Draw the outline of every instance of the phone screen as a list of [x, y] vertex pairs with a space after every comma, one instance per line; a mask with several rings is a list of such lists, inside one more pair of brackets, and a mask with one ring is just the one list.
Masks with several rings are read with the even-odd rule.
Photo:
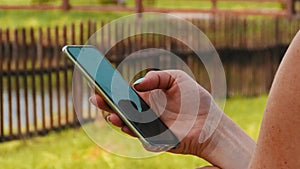
[[145, 102], [128, 84], [121, 75], [112, 65], [97, 49], [92, 46], [69, 46], [66, 48], [68, 53], [82, 70], [88, 75], [103, 92], [107, 97], [114, 105], [124, 116], [127, 120], [140, 134], [146, 141], [152, 145], [159, 145], [163, 144], [175, 147], [179, 142], [177, 138], [160, 119], [158, 116]]

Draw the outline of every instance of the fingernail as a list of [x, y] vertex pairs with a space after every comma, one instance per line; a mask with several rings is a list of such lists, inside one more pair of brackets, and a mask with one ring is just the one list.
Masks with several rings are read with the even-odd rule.
[[140, 83], [145, 80], [144, 76], [143, 78], [141, 78], [137, 80], [133, 83], [133, 87], [134, 86]]

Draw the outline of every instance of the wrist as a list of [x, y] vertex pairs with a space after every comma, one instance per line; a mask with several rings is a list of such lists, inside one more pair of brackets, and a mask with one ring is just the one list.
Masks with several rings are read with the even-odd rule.
[[199, 150], [196, 155], [203, 158], [211, 163], [216, 166], [219, 166], [224, 169], [246, 169], [251, 159], [256, 143], [238, 126], [227, 116], [224, 113], [218, 126], [212, 136], [207, 141], [200, 145]]

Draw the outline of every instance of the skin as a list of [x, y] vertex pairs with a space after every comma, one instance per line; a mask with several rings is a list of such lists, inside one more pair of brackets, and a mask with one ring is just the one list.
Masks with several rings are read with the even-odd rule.
[[[199, 136], [205, 120], [211, 100], [211, 96], [200, 86], [195, 83], [191, 78], [182, 71], [170, 70], [171, 71], [151, 72], [145, 76], [145, 80], [138, 84], [134, 86], [137, 91], [139, 91], [139, 95], [153, 108], [155, 112], [162, 112], [158, 110], [163, 106], [154, 103], [156, 102], [154, 101], [151, 106], [151, 100], [160, 100], [159, 104], [163, 98], [159, 98], [159, 94], [155, 94], [158, 92], [156, 89], [163, 91], [168, 101], [162, 113], [161, 113], [161, 118], [168, 127], [172, 125], [178, 117], [179, 112], [182, 105], [189, 104], [187, 103], [181, 103], [181, 97], [183, 101], [184, 100], [190, 100], [189, 96], [194, 93], [199, 93], [202, 97], [202, 102], [197, 109], [201, 110], [197, 115], [190, 112], [194, 112], [189, 107], [183, 112], [185, 115], [183, 119], [182, 117], [180, 123], [184, 124], [189, 123], [194, 119], [196, 119], [195, 124], [187, 135], [180, 128], [173, 130], [176, 136], [183, 140], [180, 144], [177, 149], [171, 151], [175, 153], [190, 154], [198, 154], [196, 150], [200, 149], [198, 142], [198, 138], [193, 136]], [[92, 102], [96, 101], [95, 104], [99, 106], [99, 107], [112, 113], [108, 118], [111, 123], [121, 128], [124, 132], [134, 136], [134, 135], [129, 129], [115, 113], [104, 102], [99, 95], [95, 95], [97, 96], [91, 100]], [[183, 91], [179, 88], [185, 88], [190, 90]], [[191, 146], [197, 146], [197, 149], [192, 149]], [[152, 92], [151, 94], [155, 96], [150, 97], [150, 92]], [[193, 90], [191, 86], [195, 86]]]
[[[300, 168], [300, 145], [299, 147], [300, 133], [298, 130], [300, 127], [300, 100], [299, 102], [300, 94], [300, 33], [298, 32], [291, 44], [279, 68], [274, 80], [269, 96], [262, 124], [259, 138], [257, 144], [250, 138], [232, 121], [224, 114], [216, 130], [208, 140], [200, 143], [198, 139], [201, 132], [206, 132], [202, 129], [210, 106], [216, 106], [209, 93], [204, 90], [201, 86], [197, 86], [198, 92], [193, 91], [193, 94], [200, 97], [200, 103], [196, 120], [192, 129], [183, 137], [181, 142], [177, 149], [170, 151], [174, 153], [187, 154], [192, 154], [205, 159], [215, 166], [211, 167], [204, 167], [200, 169], [244, 169], [248, 168], [253, 169], [291, 169]], [[179, 101], [173, 98], [182, 94], [178, 88], [179, 84], [183, 84], [188, 88], [190, 84], [194, 84], [193, 80], [186, 78], [186, 75], [179, 71], [163, 71], [149, 73], [145, 76], [145, 80], [135, 86], [135, 88], [147, 103], [150, 104], [149, 96], [149, 92], [158, 89], [164, 92], [167, 97], [169, 109], [161, 114], [161, 118], [168, 126], [173, 123], [179, 113], [177, 105]], [[91, 98], [91, 102], [101, 108], [111, 113], [108, 119], [112, 124], [120, 127], [126, 133], [133, 135], [127, 126], [125, 126], [118, 116], [114, 113], [100, 96], [97, 94]], [[186, 109], [183, 113], [188, 115], [191, 110]], [[181, 135], [180, 131], [172, 131], [177, 135]], [[183, 125], [188, 119], [183, 119]]]
[[[176, 70], [168, 70], [166, 71], [159, 71], [149, 72], [139, 84], [135, 84], [134, 88], [138, 91], [139, 95], [157, 112], [159, 112], [161, 118], [164, 122], [181, 141], [177, 148], [169, 150], [170, 152], [174, 153], [195, 155], [205, 159], [214, 165], [219, 166], [225, 169], [238, 169], [247, 168], [249, 163], [256, 143], [246, 134], [228, 117], [219, 109], [213, 100], [211, 95], [184, 72]], [[125, 126], [121, 119], [112, 111], [102, 98], [102, 97], [97, 94], [91, 98], [90, 101], [102, 109], [111, 113], [107, 118], [112, 124], [121, 128], [123, 132], [134, 135], [127, 126]], [[215, 115], [221, 115], [221, 120], [214, 132], [206, 141], [199, 139], [200, 133], [209, 133], [203, 127], [209, 112]], [[192, 125], [190, 130], [185, 130], [184, 127], [190, 124]], [[170, 127], [176, 122], [180, 125], [174, 128]], [[165, 106], [159, 104], [166, 100]], [[236, 158], [242, 159], [237, 163]], [[164, 97], [160, 97], [163, 92]], [[194, 99], [190, 99], [192, 95]], [[196, 103], [192, 102], [196, 99]]]
[[274, 80], [269, 96], [266, 108], [256, 149], [251, 163], [249, 169], [291, 169], [300, 168], [300, 145], [299, 147], [300, 134], [299, 130], [300, 126], [300, 74], [300, 33], [298, 32], [291, 44], [282, 61]]

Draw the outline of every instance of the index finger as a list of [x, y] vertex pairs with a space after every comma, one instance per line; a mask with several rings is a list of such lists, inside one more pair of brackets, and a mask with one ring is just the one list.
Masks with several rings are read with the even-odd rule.
[[138, 83], [134, 84], [135, 89], [139, 91], [148, 91], [156, 89], [160, 89], [167, 90], [172, 87], [173, 83], [174, 85], [175, 80], [171, 75], [171, 74], [165, 71], [149, 71], [151, 72], [147, 73], [143, 80]]

